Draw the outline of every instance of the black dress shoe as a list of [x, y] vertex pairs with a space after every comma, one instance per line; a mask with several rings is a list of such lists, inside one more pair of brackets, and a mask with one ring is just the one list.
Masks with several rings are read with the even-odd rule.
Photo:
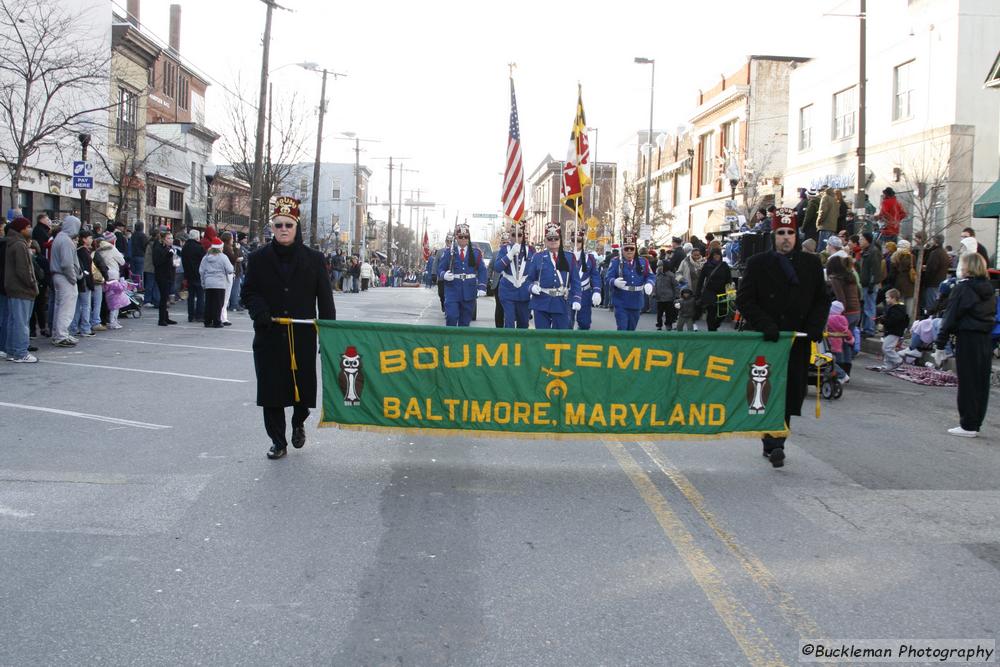
[[231, 326], [231, 322], [227, 321], [222, 323], [223, 326]]
[[284, 447], [279, 447], [274, 444], [266, 454], [267, 458], [272, 460], [279, 459], [285, 456], [288, 450]]
[[176, 321], [168, 319], [166, 322], [167, 325], [176, 325], [177, 323]]
[[157, 323], [159, 327], [160, 326], [168, 326], [168, 322], [162, 322], [162, 321]]
[[190, 323], [194, 322], [196, 320], [192, 317], [188, 317], [187, 321]]
[[[223, 328], [224, 324], [222, 323], [216, 323], [211, 325], [211, 328]], [[210, 325], [205, 325], [208, 326]]]
[[769, 459], [773, 467], [778, 468], [783, 467], [785, 458], [785, 455], [783, 447], [776, 447], [770, 451]]
[[306, 441], [304, 426], [293, 426], [292, 431], [291, 443], [294, 448], [302, 448]]

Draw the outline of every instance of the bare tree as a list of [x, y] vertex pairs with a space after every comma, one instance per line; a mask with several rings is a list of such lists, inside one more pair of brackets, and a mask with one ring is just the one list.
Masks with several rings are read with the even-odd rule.
[[[266, 136], [267, 140], [264, 158], [261, 196], [260, 200], [262, 209], [257, 217], [252, 215], [251, 219], [267, 220], [266, 209], [271, 198], [289, 188], [289, 182], [296, 173], [296, 165], [306, 157], [305, 138], [305, 124], [297, 96], [293, 94], [287, 101], [279, 101], [271, 110]], [[243, 102], [241, 83], [238, 78], [234, 87], [240, 94], [239, 98], [230, 96], [227, 107], [228, 126], [223, 133], [220, 143], [220, 152], [231, 166], [234, 176], [249, 183], [253, 181], [254, 154], [256, 130], [256, 111]], [[250, 230], [252, 234], [260, 234], [263, 230]]]
[[725, 172], [730, 160], [735, 159], [738, 164], [742, 163], [740, 178], [736, 186], [739, 190], [736, 210], [731, 214], [742, 215], [748, 221], [753, 220], [754, 214], [764, 205], [775, 201], [774, 188], [781, 176], [773, 167], [776, 148], [770, 145], [766, 145], [754, 153], [745, 152], [738, 154], [730, 152], [726, 155], [722, 170], [725, 186], [731, 185], [725, 177]]
[[95, 27], [90, 24], [85, 13], [72, 13], [59, 3], [45, 3], [34, 0], [0, 0], [0, 132], [7, 133], [0, 142], [0, 160], [5, 162], [10, 175], [12, 203], [18, 200], [20, 177], [29, 160], [44, 150], [59, 151], [75, 144], [74, 136], [104, 122], [99, 116], [110, 108], [109, 97], [110, 50]]
[[[927, 242], [936, 234], [944, 234], [948, 229], [966, 224], [970, 221], [972, 198], [972, 170], [973, 138], [965, 135], [932, 137], [928, 134], [919, 138], [915, 143], [900, 147], [897, 163], [901, 179], [910, 197], [914, 233], [921, 233]], [[913, 321], [919, 317], [922, 271], [925, 251], [924, 244], [918, 244], [914, 265], [916, 277], [914, 288], [914, 311], [910, 314]]]

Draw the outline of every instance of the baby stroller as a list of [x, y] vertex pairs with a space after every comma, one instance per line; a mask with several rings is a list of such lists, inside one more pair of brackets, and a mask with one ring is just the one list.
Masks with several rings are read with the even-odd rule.
[[834, 356], [828, 347], [825, 336], [821, 342], [812, 344], [808, 376], [810, 385], [815, 385], [821, 397], [828, 400], [837, 400], [843, 395], [843, 386], [837, 377], [834, 367]]
[[142, 299], [138, 292], [138, 284], [131, 281], [126, 281], [126, 288], [124, 293], [128, 298], [128, 303], [119, 309], [119, 317], [141, 318], [142, 314]]

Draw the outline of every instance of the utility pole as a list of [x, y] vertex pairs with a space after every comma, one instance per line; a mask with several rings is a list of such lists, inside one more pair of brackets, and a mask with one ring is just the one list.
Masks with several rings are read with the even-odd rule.
[[389, 199], [388, 206], [387, 229], [387, 242], [386, 255], [387, 261], [391, 266], [392, 260], [392, 190], [393, 157], [389, 157]]
[[313, 172], [311, 212], [310, 217], [310, 246], [318, 250], [318, 214], [322, 140], [323, 126], [326, 104], [325, 94], [328, 70], [324, 68], [322, 74], [321, 95], [319, 107], [316, 154]]
[[354, 172], [355, 176], [355, 211], [353, 232], [354, 250], [360, 256], [363, 245], [362, 234], [364, 230], [363, 226], [366, 222], [367, 192], [361, 193], [362, 180], [360, 169], [360, 142], [380, 142], [376, 139], [361, 138], [351, 131], [341, 132], [342, 137], [337, 137], [338, 140], [349, 140], [354, 142], [355, 162]]
[[254, 164], [251, 185], [251, 204], [249, 232], [249, 237], [263, 241], [262, 226], [260, 217], [263, 206], [261, 199], [262, 191], [262, 169], [265, 119], [265, 109], [267, 100], [268, 86], [269, 53], [272, 15], [273, 9], [276, 5], [273, 0], [261, 0], [267, 6], [263, 41], [263, 45], [256, 132], [254, 158]]
[[[90, 214], [87, 197], [87, 189], [81, 187], [80, 192], [81, 205], [80, 216], [82, 227], [89, 227], [90, 219]], [[78, 138], [82, 148], [81, 159], [85, 164], [87, 162], [88, 148], [92, 138], [89, 133], [79, 133]]]
[[865, 188], [867, 180], [866, 169], [866, 0], [860, 0], [859, 29], [859, 73], [858, 96], [858, 140], [855, 209], [865, 209]]
[[[262, 192], [266, 184], [268, 192], [271, 192], [273, 188], [272, 173], [272, 147], [273, 91], [273, 84], [269, 83], [268, 88], [267, 136], [266, 143], [266, 165], [262, 165], [262, 168], [266, 169], [266, 176], [262, 177], [261, 188]], [[251, 232], [250, 238], [254, 238]]]

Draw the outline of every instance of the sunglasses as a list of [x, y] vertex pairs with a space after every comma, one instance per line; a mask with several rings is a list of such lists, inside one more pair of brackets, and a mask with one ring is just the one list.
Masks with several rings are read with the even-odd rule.
[[276, 222], [271, 225], [276, 229], [294, 229], [297, 223], [286, 223]]
[[467, 240], [471, 237], [467, 236], [460, 235], [455, 237], [455, 238], [461, 240]]
[[794, 235], [797, 233], [795, 231], [791, 230], [776, 230], [774, 233], [779, 236], [789, 236]]
[[523, 238], [524, 236], [524, 234], [522, 233], [517, 233], [513, 235], [518, 238]]
[[624, 247], [623, 250], [625, 252], [633, 252], [637, 249], [634, 247]]
[[546, 236], [545, 239], [547, 241], [557, 241], [561, 238], [558, 236]]

